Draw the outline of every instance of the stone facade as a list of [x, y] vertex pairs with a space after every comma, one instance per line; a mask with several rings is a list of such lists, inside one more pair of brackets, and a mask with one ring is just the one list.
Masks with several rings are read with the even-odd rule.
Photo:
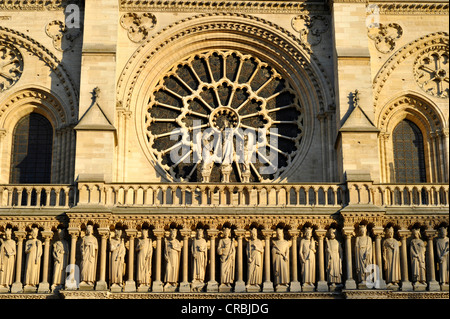
[[[0, 280], [0, 298], [302, 298], [448, 298], [448, 212], [449, 136], [448, 1], [362, 1], [358, 0], [308, 1], [182, 1], [96, 0], [0, 1]], [[40, 114], [52, 126], [49, 183], [16, 182], [12, 176], [15, 168], [20, 173], [19, 125], [31, 114]], [[407, 179], [401, 181], [396, 130], [404, 120], [420, 134], [420, 165], [404, 157], [399, 160], [419, 167], [420, 180], [410, 179], [417, 167], [403, 167]]]

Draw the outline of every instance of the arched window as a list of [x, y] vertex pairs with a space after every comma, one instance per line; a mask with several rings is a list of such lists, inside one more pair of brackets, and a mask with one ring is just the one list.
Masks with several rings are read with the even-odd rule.
[[405, 119], [396, 126], [393, 132], [394, 164], [395, 183], [426, 183], [426, 178], [425, 160], [424, 151], [423, 136], [419, 128], [412, 122]]
[[17, 124], [14, 130], [13, 137], [11, 165], [10, 183], [15, 184], [32, 184], [51, 183], [51, 178], [52, 145], [53, 143], [53, 129], [51, 123], [42, 115], [35, 113], [31, 113], [20, 120]]

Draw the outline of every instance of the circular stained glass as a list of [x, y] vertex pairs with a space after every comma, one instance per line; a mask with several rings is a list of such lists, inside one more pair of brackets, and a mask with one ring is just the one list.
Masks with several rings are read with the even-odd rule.
[[289, 168], [301, 146], [303, 134], [303, 118], [304, 110], [292, 85], [280, 72], [267, 63], [254, 56], [231, 50], [213, 50], [191, 56], [173, 66], [157, 84], [149, 100], [145, 120], [147, 141], [154, 158], [173, 181], [204, 182], [259, 182], [275, 180]]

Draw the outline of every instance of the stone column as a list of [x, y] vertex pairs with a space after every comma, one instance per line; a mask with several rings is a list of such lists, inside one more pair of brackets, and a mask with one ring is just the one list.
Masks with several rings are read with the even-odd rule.
[[76, 290], [80, 282], [80, 274], [79, 269], [76, 265], [76, 255], [77, 241], [80, 234], [80, 229], [77, 227], [69, 227], [68, 232], [71, 238], [70, 250], [69, 265], [69, 271], [70, 269], [69, 275], [66, 279], [65, 284], [65, 290]]
[[137, 235], [137, 230], [135, 229], [126, 229], [125, 232], [129, 238], [128, 257], [128, 279], [125, 283], [124, 291], [127, 292], [135, 292], [136, 290], [136, 285], [134, 279], [134, 251], [135, 245], [134, 240]]
[[207, 292], [217, 292], [219, 289], [218, 283], [215, 278], [216, 264], [215, 265], [216, 258], [216, 254], [215, 256], [216, 249], [215, 240], [218, 235], [219, 231], [216, 229], [208, 229], [207, 232], [210, 237], [210, 266], [209, 264], [210, 270], [210, 279], [207, 284]]
[[434, 250], [434, 239], [436, 236], [436, 231], [433, 229], [426, 229], [425, 233], [427, 237], [427, 245], [426, 249], [427, 253], [427, 259], [428, 281], [428, 290], [431, 291], [440, 291], [440, 286], [438, 282], [437, 283], [435, 273]]
[[271, 246], [270, 239], [273, 235], [273, 231], [270, 229], [265, 229], [261, 231], [265, 238], [265, 250], [264, 269], [264, 277], [265, 277], [263, 285], [263, 292], [273, 292], [274, 290], [273, 284], [270, 279], [270, 267], [271, 269], [270, 260]]
[[381, 238], [384, 232], [382, 227], [379, 228], [375, 228], [374, 227], [373, 232], [376, 238], [375, 237], [376, 257], [376, 263], [379, 268], [378, 267], [379, 270], [377, 274], [376, 272], [376, 278], [377, 282], [375, 286], [375, 288], [380, 289], [386, 289], [386, 284], [384, 279], [383, 278], [383, 274], [382, 255], [382, 251]]
[[345, 288], [348, 289], [356, 289], [356, 283], [353, 277], [352, 255], [352, 249], [351, 240], [353, 235], [354, 237], [354, 233], [353, 228], [347, 229], [343, 228], [343, 234], [345, 238], [345, 254], [346, 268], [347, 278], [345, 282]]
[[16, 266], [16, 280], [13, 284], [11, 288], [11, 293], [22, 293], [23, 291], [23, 285], [21, 281], [22, 273], [22, 268], [23, 246], [23, 241], [26, 237], [27, 232], [23, 230], [19, 230], [14, 232], [14, 234], [17, 239], [17, 245]]
[[50, 240], [53, 236], [53, 232], [51, 230], [47, 230], [41, 232], [42, 237], [45, 239], [44, 244], [44, 256], [43, 265], [42, 280], [39, 285], [38, 289], [38, 293], [49, 293], [50, 291], [50, 285], [48, 281], [49, 265]]
[[292, 274], [291, 278], [292, 280], [290, 284], [290, 292], [301, 292], [301, 286], [299, 281], [298, 280], [298, 258], [297, 242], [300, 231], [297, 229], [290, 229], [288, 232], [291, 237], [292, 245], [291, 268], [292, 266], [291, 274]]
[[413, 291], [413, 288], [411, 282], [409, 281], [408, 270], [408, 260], [407, 249], [408, 251], [407, 243], [407, 239], [410, 235], [410, 231], [406, 229], [400, 229], [398, 232], [401, 239], [401, 271], [402, 283], [401, 290], [404, 291]]
[[237, 255], [237, 279], [235, 285], [235, 292], [244, 292], [246, 291], [244, 279], [243, 281], [243, 238], [245, 235], [245, 230], [243, 229], [237, 229], [234, 231], [236, 235], [238, 240]]
[[190, 284], [188, 279], [188, 275], [189, 257], [188, 258], [189, 250], [189, 239], [191, 236], [191, 229], [183, 228], [185, 229], [180, 230], [180, 233], [183, 237], [183, 248], [182, 258], [183, 256], [182, 265], [182, 271], [183, 269], [182, 277], [182, 281], [180, 284], [179, 292], [190, 292], [191, 288], [190, 289]]
[[324, 249], [324, 240], [327, 231], [324, 229], [318, 229], [314, 231], [318, 237], [318, 257], [317, 261], [318, 265], [318, 279], [317, 286], [316, 290], [320, 292], [324, 292], [328, 291], [328, 284], [326, 280], [325, 279], [325, 269], [324, 264], [325, 266]]
[[161, 261], [162, 243], [162, 239], [164, 236], [164, 229], [154, 229], [153, 232], [156, 238], [156, 263], [155, 280], [153, 281], [152, 290], [154, 292], [163, 292], [163, 284], [161, 280]]
[[110, 233], [110, 232], [109, 228], [104, 227], [106, 228], [98, 228], [98, 232], [101, 237], [100, 249], [99, 253], [100, 257], [100, 268], [99, 279], [96, 284], [96, 290], [106, 290], [108, 289], [108, 285], [106, 279], [106, 267], [107, 245], [107, 241], [109, 237]]

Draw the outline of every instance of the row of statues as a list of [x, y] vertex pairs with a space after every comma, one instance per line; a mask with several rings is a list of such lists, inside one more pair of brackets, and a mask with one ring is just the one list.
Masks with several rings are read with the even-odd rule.
[[[297, 241], [285, 240], [283, 228], [276, 228], [276, 236], [270, 240], [262, 240], [258, 238], [258, 228], [252, 227], [243, 252], [246, 256], [247, 270], [247, 279], [245, 287], [247, 291], [261, 291], [263, 282], [269, 282], [272, 277], [276, 291], [289, 291], [289, 286], [298, 276], [289, 272], [297, 272], [296, 263], [292, 265], [293, 244], [298, 253], [302, 286], [304, 291], [313, 291], [318, 280], [316, 272], [318, 263], [323, 263], [327, 284], [331, 290], [342, 287], [345, 281], [343, 274], [344, 251], [341, 243], [337, 238], [335, 228], [330, 228], [325, 237], [323, 248], [323, 259], [318, 258], [319, 249], [317, 240], [313, 236], [314, 229], [308, 226], [304, 230], [304, 237]], [[179, 230], [172, 228], [161, 246], [165, 267], [164, 278], [161, 278], [164, 291], [176, 291], [180, 285], [180, 269], [187, 269], [189, 262], [185, 252], [189, 252], [191, 258], [190, 267], [192, 281], [188, 283], [190, 291], [203, 291], [208, 282], [215, 279], [207, 276], [207, 267], [214, 268], [211, 260], [217, 253], [220, 264], [220, 291], [232, 291], [232, 285], [244, 280], [240, 274], [236, 279], [237, 255], [239, 251], [238, 240], [232, 236], [232, 229], [226, 226], [222, 230], [222, 236], [217, 244], [207, 240], [203, 229], [197, 229], [189, 247], [188, 241], [177, 240]], [[92, 225], [88, 225], [80, 243], [79, 284], [80, 289], [93, 289], [97, 281], [99, 259], [99, 244]], [[131, 244], [125, 240], [122, 229], [117, 229], [109, 234], [109, 254], [108, 271], [110, 288], [121, 291], [127, 278], [125, 274]], [[41, 261], [45, 263], [43, 242], [38, 238], [39, 228], [32, 228], [29, 239], [25, 242], [23, 249], [25, 256], [23, 283], [25, 290], [34, 291], [47, 275], [42, 273]], [[135, 276], [131, 275], [141, 291], [149, 291], [152, 281], [152, 263], [156, 241], [150, 238], [149, 229], [141, 229], [141, 235], [133, 244], [136, 257], [134, 262]], [[385, 237], [381, 249], [384, 279], [387, 285], [394, 288], [399, 286], [402, 281], [401, 242], [394, 238], [394, 228], [390, 227], [385, 230]], [[354, 258], [357, 281], [363, 284], [373, 275], [367, 269], [375, 264], [372, 239], [367, 233], [367, 225], [360, 225], [354, 244]], [[67, 275], [70, 251], [65, 229], [58, 229], [52, 244], [52, 290], [61, 289], [64, 285]], [[4, 239], [0, 239], [0, 291], [7, 292], [14, 283], [14, 274], [21, 268], [16, 266], [17, 244], [12, 238], [12, 231], [9, 227], [4, 233]], [[411, 281], [416, 287], [426, 287], [427, 277], [426, 244], [421, 238], [420, 229], [412, 229], [412, 237], [409, 246]], [[448, 285], [449, 277], [449, 241], [446, 227], [441, 227], [435, 245], [440, 276], [439, 281], [441, 285]], [[186, 286], [186, 275], [182, 280]], [[183, 249], [188, 243], [188, 251]], [[273, 273], [270, 278], [270, 267]], [[210, 250], [215, 247], [214, 253]]]

